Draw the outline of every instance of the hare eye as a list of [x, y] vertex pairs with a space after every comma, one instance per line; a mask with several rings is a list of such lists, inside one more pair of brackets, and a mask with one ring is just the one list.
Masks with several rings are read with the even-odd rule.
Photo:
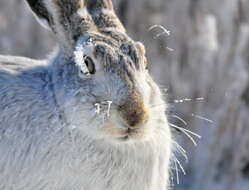
[[84, 59], [84, 62], [86, 66], [87, 67], [90, 74], [95, 74], [96, 71], [94, 62], [93, 61], [90, 57], [86, 56]]

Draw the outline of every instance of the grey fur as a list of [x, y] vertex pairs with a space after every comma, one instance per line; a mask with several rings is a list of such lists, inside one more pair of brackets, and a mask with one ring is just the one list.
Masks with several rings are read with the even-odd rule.
[[[141, 190], [165, 190], [168, 186], [168, 178], [171, 149], [171, 135], [165, 114], [165, 103], [161, 96], [160, 90], [150, 76], [145, 68], [145, 59], [144, 50], [141, 44], [130, 39], [125, 32], [115, 27], [104, 27], [93, 23], [98, 30], [84, 29], [71, 46], [62, 45], [54, 57], [48, 61], [37, 61], [25, 58], [0, 56], [0, 183], [0, 189], [7, 190]], [[94, 62], [96, 69], [96, 73], [92, 75], [86, 75], [80, 71], [86, 65], [81, 57], [90, 57]], [[76, 7], [67, 0], [64, 7]], [[45, 0], [44, 4], [54, 3], [59, 0]], [[54, 24], [57, 32], [62, 28]], [[63, 44], [67, 43], [67, 39], [61, 39]], [[67, 31], [71, 34], [76, 31]], [[56, 32], [57, 38], [61, 36]], [[67, 34], [66, 30], [62, 31]]]

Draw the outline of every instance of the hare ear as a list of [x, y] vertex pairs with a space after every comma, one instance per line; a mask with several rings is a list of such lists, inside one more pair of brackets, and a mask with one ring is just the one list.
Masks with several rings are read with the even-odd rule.
[[79, 36], [86, 32], [90, 30], [94, 30], [95, 26], [93, 21], [90, 15], [87, 11], [85, 5], [85, 0], [26, 0], [32, 10], [39, 19], [44, 21], [45, 20], [56, 35], [59, 41], [62, 46], [68, 48], [72, 48], [75, 42]]
[[52, 28], [53, 21], [52, 16], [48, 11], [45, 5], [43, 0], [26, 0], [26, 1], [33, 12], [37, 18], [38, 20], [41, 24], [42, 25], [46, 28], [49, 29], [51, 26]]
[[121, 32], [125, 32], [125, 30], [119, 19], [115, 13], [113, 6], [112, 0], [85, 0], [86, 2], [86, 6], [93, 19], [95, 24], [98, 28], [100, 30], [111, 29], [111, 28]]
[[74, 47], [76, 41], [81, 35], [90, 31], [100, 31], [108, 29], [113, 29], [117, 31], [125, 32], [125, 29], [116, 15], [113, 8], [112, 0], [26, 0], [35, 14], [41, 19], [46, 20], [51, 29], [53, 30], [62, 46], [66, 48], [70, 48]]

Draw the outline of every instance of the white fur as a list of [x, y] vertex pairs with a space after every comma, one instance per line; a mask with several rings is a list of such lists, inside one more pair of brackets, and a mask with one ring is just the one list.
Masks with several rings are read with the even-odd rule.
[[[36, 189], [49, 190], [123, 190], [164, 190], [168, 183], [169, 158], [171, 151], [171, 140], [170, 131], [164, 113], [164, 106], [150, 110], [152, 117], [148, 124], [150, 129], [149, 138], [143, 141], [132, 141], [121, 143], [114, 142], [110, 139], [101, 136], [94, 138], [103, 125], [104, 111], [99, 114], [95, 112], [95, 107], [91, 103], [91, 99], [88, 95], [83, 96], [84, 91], [71, 92], [72, 96], [78, 97], [78, 93], [80, 93], [79, 100], [76, 98], [70, 99], [64, 98], [64, 105], [59, 101], [59, 95], [57, 101], [60, 106], [56, 106], [53, 99], [43, 99], [42, 97], [53, 97], [53, 91], [49, 88], [50, 80], [49, 73], [52, 72], [51, 67], [44, 68], [44, 75], [47, 75], [47, 81], [41, 81], [39, 78], [30, 80], [29, 75], [23, 76], [19, 79], [12, 76], [5, 76], [4, 82], [0, 80], [1, 99], [0, 128], [1, 132], [0, 139], [0, 166], [1, 170], [0, 175], [0, 188], [5, 190], [18, 189], [32, 190]], [[142, 87], [148, 85], [143, 83], [140, 87], [144, 94], [145, 102], [147, 98], [148, 89]], [[154, 97], [156, 101], [155, 104], [163, 104], [160, 94], [156, 93]], [[3, 102], [9, 102], [9, 106], [3, 109]], [[112, 109], [109, 114], [114, 116], [114, 110]], [[36, 84], [31, 89], [29, 84], [33, 84]], [[24, 84], [26, 76], [29, 80]], [[4, 96], [7, 92], [10, 96]], [[159, 91], [157, 87], [153, 90]], [[11, 96], [15, 94], [15, 99]], [[43, 92], [38, 90], [42, 88]], [[140, 80], [145, 81], [141, 77]]]

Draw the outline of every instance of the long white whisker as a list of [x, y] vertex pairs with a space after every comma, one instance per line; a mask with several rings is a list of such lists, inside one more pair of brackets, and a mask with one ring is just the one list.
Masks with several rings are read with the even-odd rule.
[[185, 131], [183, 129], [182, 131], [192, 142], [195, 146], [197, 146], [197, 142], [193, 139], [194, 138]]
[[187, 122], [178, 116], [176, 115], [168, 115], [171, 117], [175, 118], [179, 120], [186, 126], [187, 126]]
[[188, 130], [177, 126], [173, 124], [169, 123], [169, 125], [181, 131], [192, 141], [195, 146], [197, 146], [197, 144], [193, 137], [189, 134], [191, 134], [200, 139], [201, 139], [201, 136]]
[[[188, 103], [187, 102], [197, 101], [201, 101], [205, 99], [203, 98], [198, 98], [194, 99], [186, 98], [184, 99], [176, 99], [172, 101], [174, 102], [169, 102], [169, 104], [175, 104], [186, 103], [184, 102]], [[158, 107], [156, 106], [160, 107], [158, 106], [169, 105], [165, 103], [162, 104], [159, 104], [155, 105], [157, 104], [150, 106], [153, 107]]]
[[150, 106], [151, 108], [163, 106], [168, 105], [165, 103], [161, 103], [163, 104], [155, 104]]
[[174, 158], [174, 162], [176, 173], [177, 184], [179, 184], [179, 178], [178, 167], [177, 163], [176, 158]]
[[201, 136], [196, 133], [193, 132], [187, 129], [180, 127], [178, 127], [178, 126], [171, 123], [169, 123], [172, 127], [176, 128], [182, 131], [184, 131], [191, 134], [200, 139], [203, 138]]
[[171, 182], [171, 186], [174, 187], [174, 180], [173, 175], [172, 173]]
[[177, 99], [174, 100], [174, 103], [181, 103], [195, 101], [202, 101], [205, 99], [202, 97], [198, 98], [192, 99], [191, 98]]
[[175, 144], [178, 151], [185, 159], [187, 163], [188, 161], [188, 157], [186, 153], [186, 150], [180, 145], [176, 142], [177, 141], [172, 140], [173, 144]]
[[174, 160], [174, 164], [176, 172], [177, 184], [179, 184], [179, 173], [178, 167], [179, 165], [180, 169], [185, 176], [186, 174], [185, 169], [183, 167], [181, 163], [176, 157], [174, 154], [172, 156]]
[[179, 166], [183, 174], [186, 175], [185, 169], [183, 167], [180, 161], [175, 157], [175, 160]]
[[213, 124], [214, 122], [211, 120], [202, 116], [198, 115], [192, 113], [191, 116], [192, 116], [199, 119], [206, 121]]

